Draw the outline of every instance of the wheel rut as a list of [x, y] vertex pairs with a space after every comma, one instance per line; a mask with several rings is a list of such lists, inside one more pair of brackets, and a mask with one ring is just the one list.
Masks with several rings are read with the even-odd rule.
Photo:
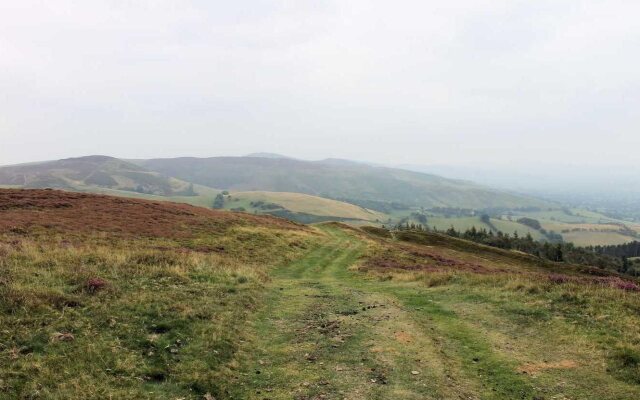
[[[305, 257], [275, 272], [266, 304], [253, 323], [254, 339], [247, 356], [247, 367], [242, 372], [231, 398], [241, 399], [386, 399], [393, 398], [412, 399], [473, 398], [450, 379], [446, 370], [438, 360], [439, 353], [430, 337], [425, 336], [409, 314], [394, 297], [368, 289], [369, 284], [349, 271], [349, 267], [356, 264], [366, 249], [366, 243], [339, 230], [324, 229], [331, 238], [325, 245], [313, 250]], [[434, 381], [451, 383], [433, 385]]]

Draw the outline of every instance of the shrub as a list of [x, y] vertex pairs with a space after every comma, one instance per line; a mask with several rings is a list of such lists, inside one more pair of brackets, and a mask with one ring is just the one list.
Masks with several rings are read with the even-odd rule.
[[106, 287], [109, 283], [105, 280], [97, 277], [93, 278], [89, 278], [85, 284], [85, 289], [90, 293], [94, 293], [101, 290]]

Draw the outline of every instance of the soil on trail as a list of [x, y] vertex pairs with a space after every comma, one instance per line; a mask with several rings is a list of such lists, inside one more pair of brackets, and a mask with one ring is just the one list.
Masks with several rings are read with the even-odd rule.
[[255, 341], [248, 353], [250, 369], [244, 371], [230, 396], [237, 399], [382, 399], [397, 398], [408, 399], [473, 398], [474, 388], [458, 384], [446, 364], [439, 361], [438, 351], [432, 339], [427, 337], [398, 300], [392, 296], [368, 290], [367, 281], [354, 281], [348, 268], [356, 263], [365, 250], [366, 244], [338, 229], [324, 227], [332, 239], [293, 264], [279, 270], [273, 275], [272, 290], [265, 309], [261, 311], [254, 324]]
[[356, 233], [335, 225], [320, 226], [327, 239], [303, 257], [274, 271], [264, 306], [253, 318], [249, 326], [252, 333], [243, 351], [242, 360], [235, 381], [229, 384], [226, 398], [271, 400], [286, 399], [302, 400], [337, 399], [417, 399], [575, 399], [582, 398], [619, 399], [640, 398], [640, 386], [613, 379], [603, 364], [601, 352], [595, 351], [573, 321], [563, 318], [533, 320], [525, 302], [492, 289], [489, 297], [471, 293], [473, 286], [459, 285], [428, 286], [416, 281], [399, 279], [387, 280], [381, 275], [362, 273], [367, 269], [365, 255], [371, 254], [371, 243]]

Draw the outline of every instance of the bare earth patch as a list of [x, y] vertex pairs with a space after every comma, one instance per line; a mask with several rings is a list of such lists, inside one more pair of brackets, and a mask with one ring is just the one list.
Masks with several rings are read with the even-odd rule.
[[546, 370], [555, 369], [570, 369], [578, 367], [578, 363], [572, 360], [560, 360], [562, 361], [554, 362], [528, 363], [521, 366], [516, 370], [521, 373], [530, 375], [534, 375], [538, 373]]

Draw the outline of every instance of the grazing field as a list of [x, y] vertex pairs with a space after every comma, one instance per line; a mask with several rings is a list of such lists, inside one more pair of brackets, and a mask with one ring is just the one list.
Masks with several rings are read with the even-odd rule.
[[229, 200], [225, 202], [225, 207], [230, 209], [241, 207], [250, 212], [257, 211], [262, 212], [266, 211], [255, 204], [259, 203], [263, 203], [278, 205], [285, 209], [295, 213], [303, 213], [318, 216], [333, 217], [345, 220], [360, 220], [372, 222], [378, 221], [383, 221], [388, 218], [385, 214], [347, 203], [315, 196], [299, 193], [277, 192], [232, 192]]
[[544, 235], [539, 231], [517, 222], [513, 221], [492, 218], [491, 221], [492, 225], [500, 231], [512, 235], [516, 232], [521, 236], [525, 236], [527, 233], [531, 235], [534, 240], [544, 240]]
[[209, 210], [186, 205], [53, 191], [0, 190], [0, 398], [15, 399], [322, 399], [640, 399], [640, 287], [634, 279], [596, 269], [546, 261], [521, 253], [492, 248], [437, 234], [365, 227], [360, 229], [337, 223], [306, 226], [271, 217]]
[[580, 231], [570, 231], [572, 232], [562, 233], [564, 241], [573, 243], [579, 246], [613, 245], [628, 243], [639, 239], [621, 234], [617, 232]]

